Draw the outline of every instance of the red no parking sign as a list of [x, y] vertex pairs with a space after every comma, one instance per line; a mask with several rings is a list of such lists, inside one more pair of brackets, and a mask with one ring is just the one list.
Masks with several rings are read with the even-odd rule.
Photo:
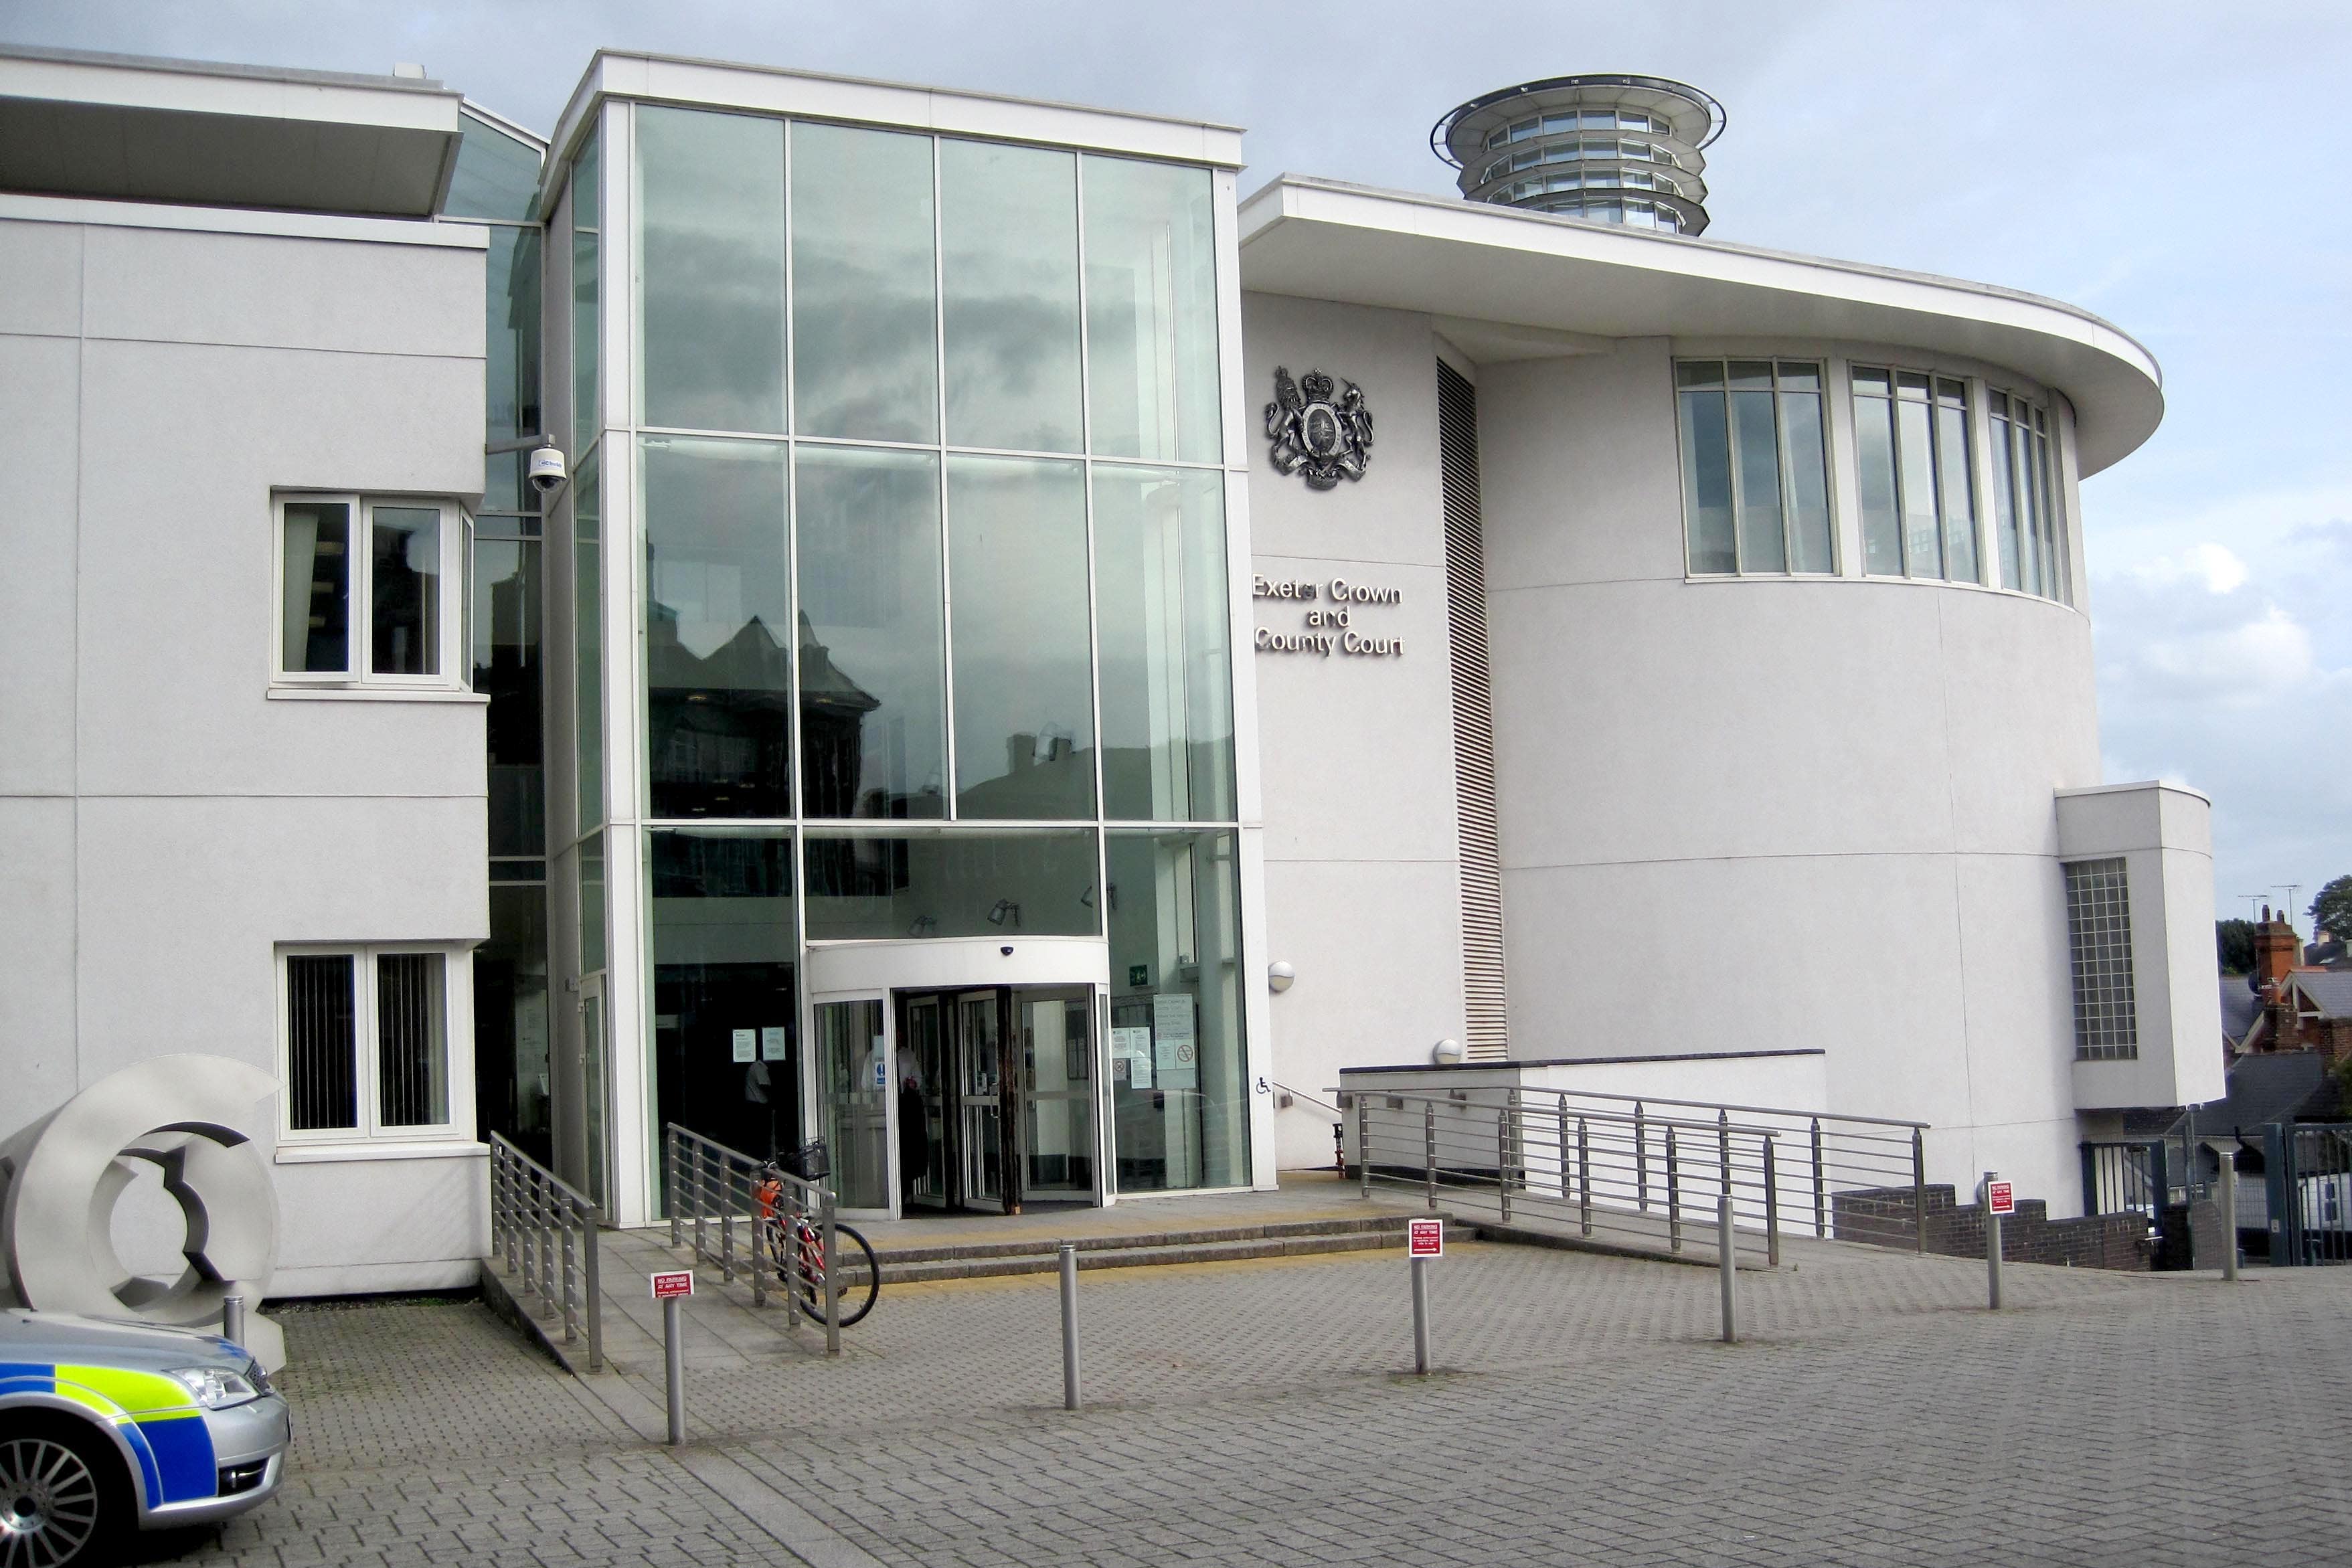
[[1409, 1257], [1415, 1259], [1442, 1257], [1444, 1249], [1443, 1221], [1437, 1218], [1414, 1218], [1408, 1221]]

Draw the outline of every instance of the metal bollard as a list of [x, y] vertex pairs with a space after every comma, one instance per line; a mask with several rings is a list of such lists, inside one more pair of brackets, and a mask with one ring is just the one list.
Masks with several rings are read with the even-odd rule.
[[1082, 1398], [1079, 1349], [1077, 1334], [1076, 1249], [1074, 1244], [1066, 1242], [1059, 1245], [1058, 1253], [1064, 1384], [1064, 1409], [1074, 1412], [1081, 1408]]
[[240, 1294], [229, 1294], [223, 1299], [222, 1337], [243, 1348], [247, 1325], [246, 1299]]
[[684, 1374], [680, 1298], [669, 1297], [663, 1301], [667, 1419], [667, 1439], [669, 1446], [682, 1446], [686, 1439], [684, 1396]]
[[1411, 1275], [1416, 1375], [1427, 1376], [1431, 1370], [1431, 1352], [1427, 1275], [1428, 1258], [1413, 1258], [1411, 1261]]
[[2225, 1281], [2235, 1281], [2241, 1277], [2237, 1222], [2237, 1176], [2233, 1152], [2223, 1156], [2221, 1168], [2221, 1203], [2223, 1239], [2222, 1276]]
[[1999, 1311], [2002, 1304], [2002, 1272], [2001, 1218], [1991, 1211], [1990, 1187], [1996, 1173], [1986, 1172], [1979, 1194], [1979, 1201], [1985, 1208], [1989, 1310]]
[[1736, 1235], [1734, 1202], [1728, 1196], [1717, 1199], [1717, 1244], [1721, 1307], [1721, 1339], [1727, 1344], [1738, 1341], [1736, 1297]]

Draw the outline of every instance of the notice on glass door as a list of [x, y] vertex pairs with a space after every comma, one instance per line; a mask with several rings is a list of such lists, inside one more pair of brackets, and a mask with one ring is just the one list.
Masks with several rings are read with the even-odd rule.
[[781, 1061], [786, 1060], [786, 1031], [782, 1026], [764, 1026], [760, 1030], [761, 1059], [765, 1061]]
[[1157, 1088], [1189, 1088], [1197, 1087], [1197, 1048], [1193, 996], [1184, 991], [1161, 991], [1153, 997], [1153, 1063]]
[[1138, 1090], [1150, 1089], [1153, 1085], [1150, 1026], [1115, 1027], [1110, 1031], [1114, 1084]]
[[731, 1035], [732, 1061], [736, 1063], [750, 1063], [757, 1061], [757, 1031], [753, 1029], [745, 1028], [732, 1030]]

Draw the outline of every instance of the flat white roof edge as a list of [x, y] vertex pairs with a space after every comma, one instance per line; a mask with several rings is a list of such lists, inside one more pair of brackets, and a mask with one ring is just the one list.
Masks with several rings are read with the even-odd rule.
[[2115, 793], [2129, 793], [2154, 790], [2174, 792], [2195, 798], [2210, 806], [2212, 798], [2206, 791], [2184, 783], [2159, 779], [2095, 786], [2056, 789], [2053, 793], [2056, 798], [2065, 799]]
[[[1612, 265], [1910, 308], [1933, 308], [1919, 295], [1946, 299], [1940, 312], [2071, 339], [2131, 366], [2160, 392], [2163, 373], [2152, 352], [2115, 324], [2069, 303], [2000, 286], [1709, 239], [1591, 224], [1487, 204], [1284, 173], [1252, 193], [1239, 204], [1240, 246], [1289, 217], [1339, 223]], [[1832, 291], [1808, 285], [1801, 273], [1826, 273], [1849, 281], [1849, 287]], [[1978, 308], [1960, 308], [1960, 301], [1978, 301]]]
[[[593, 105], [602, 98], [866, 123], [994, 140], [1032, 142], [1237, 169], [1243, 165], [1240, 129], [1211, 121], [1024, 98], [979, 90], [886, 81], [784, 68], [600, 48], [593, 57], [549, 138], [548, 176], [569, 162]], [[551, 206], [552, 192], [542, 183], [541, 204]]]
[[250, 209], [186, 206], [152, 203], [0, 193], [0, 220], [218, 233], [488, 250], [488, 227], [451, 218], [438, 221]]
[[0, 96], [68, 104], [451, 132], [459, 131], [460, 93], [436, 85], [398, 78], [223, 66], [212, 63], [119, 56], [0, 48]]

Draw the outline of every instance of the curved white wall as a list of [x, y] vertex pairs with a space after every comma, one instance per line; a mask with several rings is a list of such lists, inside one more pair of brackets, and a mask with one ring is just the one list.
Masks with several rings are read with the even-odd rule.
[[[1893, 580], [1686, 580], [1669, 341], [1643, 339], [1603, 353], [1484, 367], [1478, 385], [1513, 1052], [1519, 1059], [1815, 1045], [1823, 1048], [1831, 1110], [1931, 1121], [1929, 1179], [1967, 1185], [1993, 1166], [2063, 1214], [2079, 1207], [2066, 936], [2053, 790], [2096, 783], [2099, 770], [2088, 620], [2076, 610], [1997, 591]], [[1851, 480], [1836, 479], [1846, 570], [1855, 561]]]

